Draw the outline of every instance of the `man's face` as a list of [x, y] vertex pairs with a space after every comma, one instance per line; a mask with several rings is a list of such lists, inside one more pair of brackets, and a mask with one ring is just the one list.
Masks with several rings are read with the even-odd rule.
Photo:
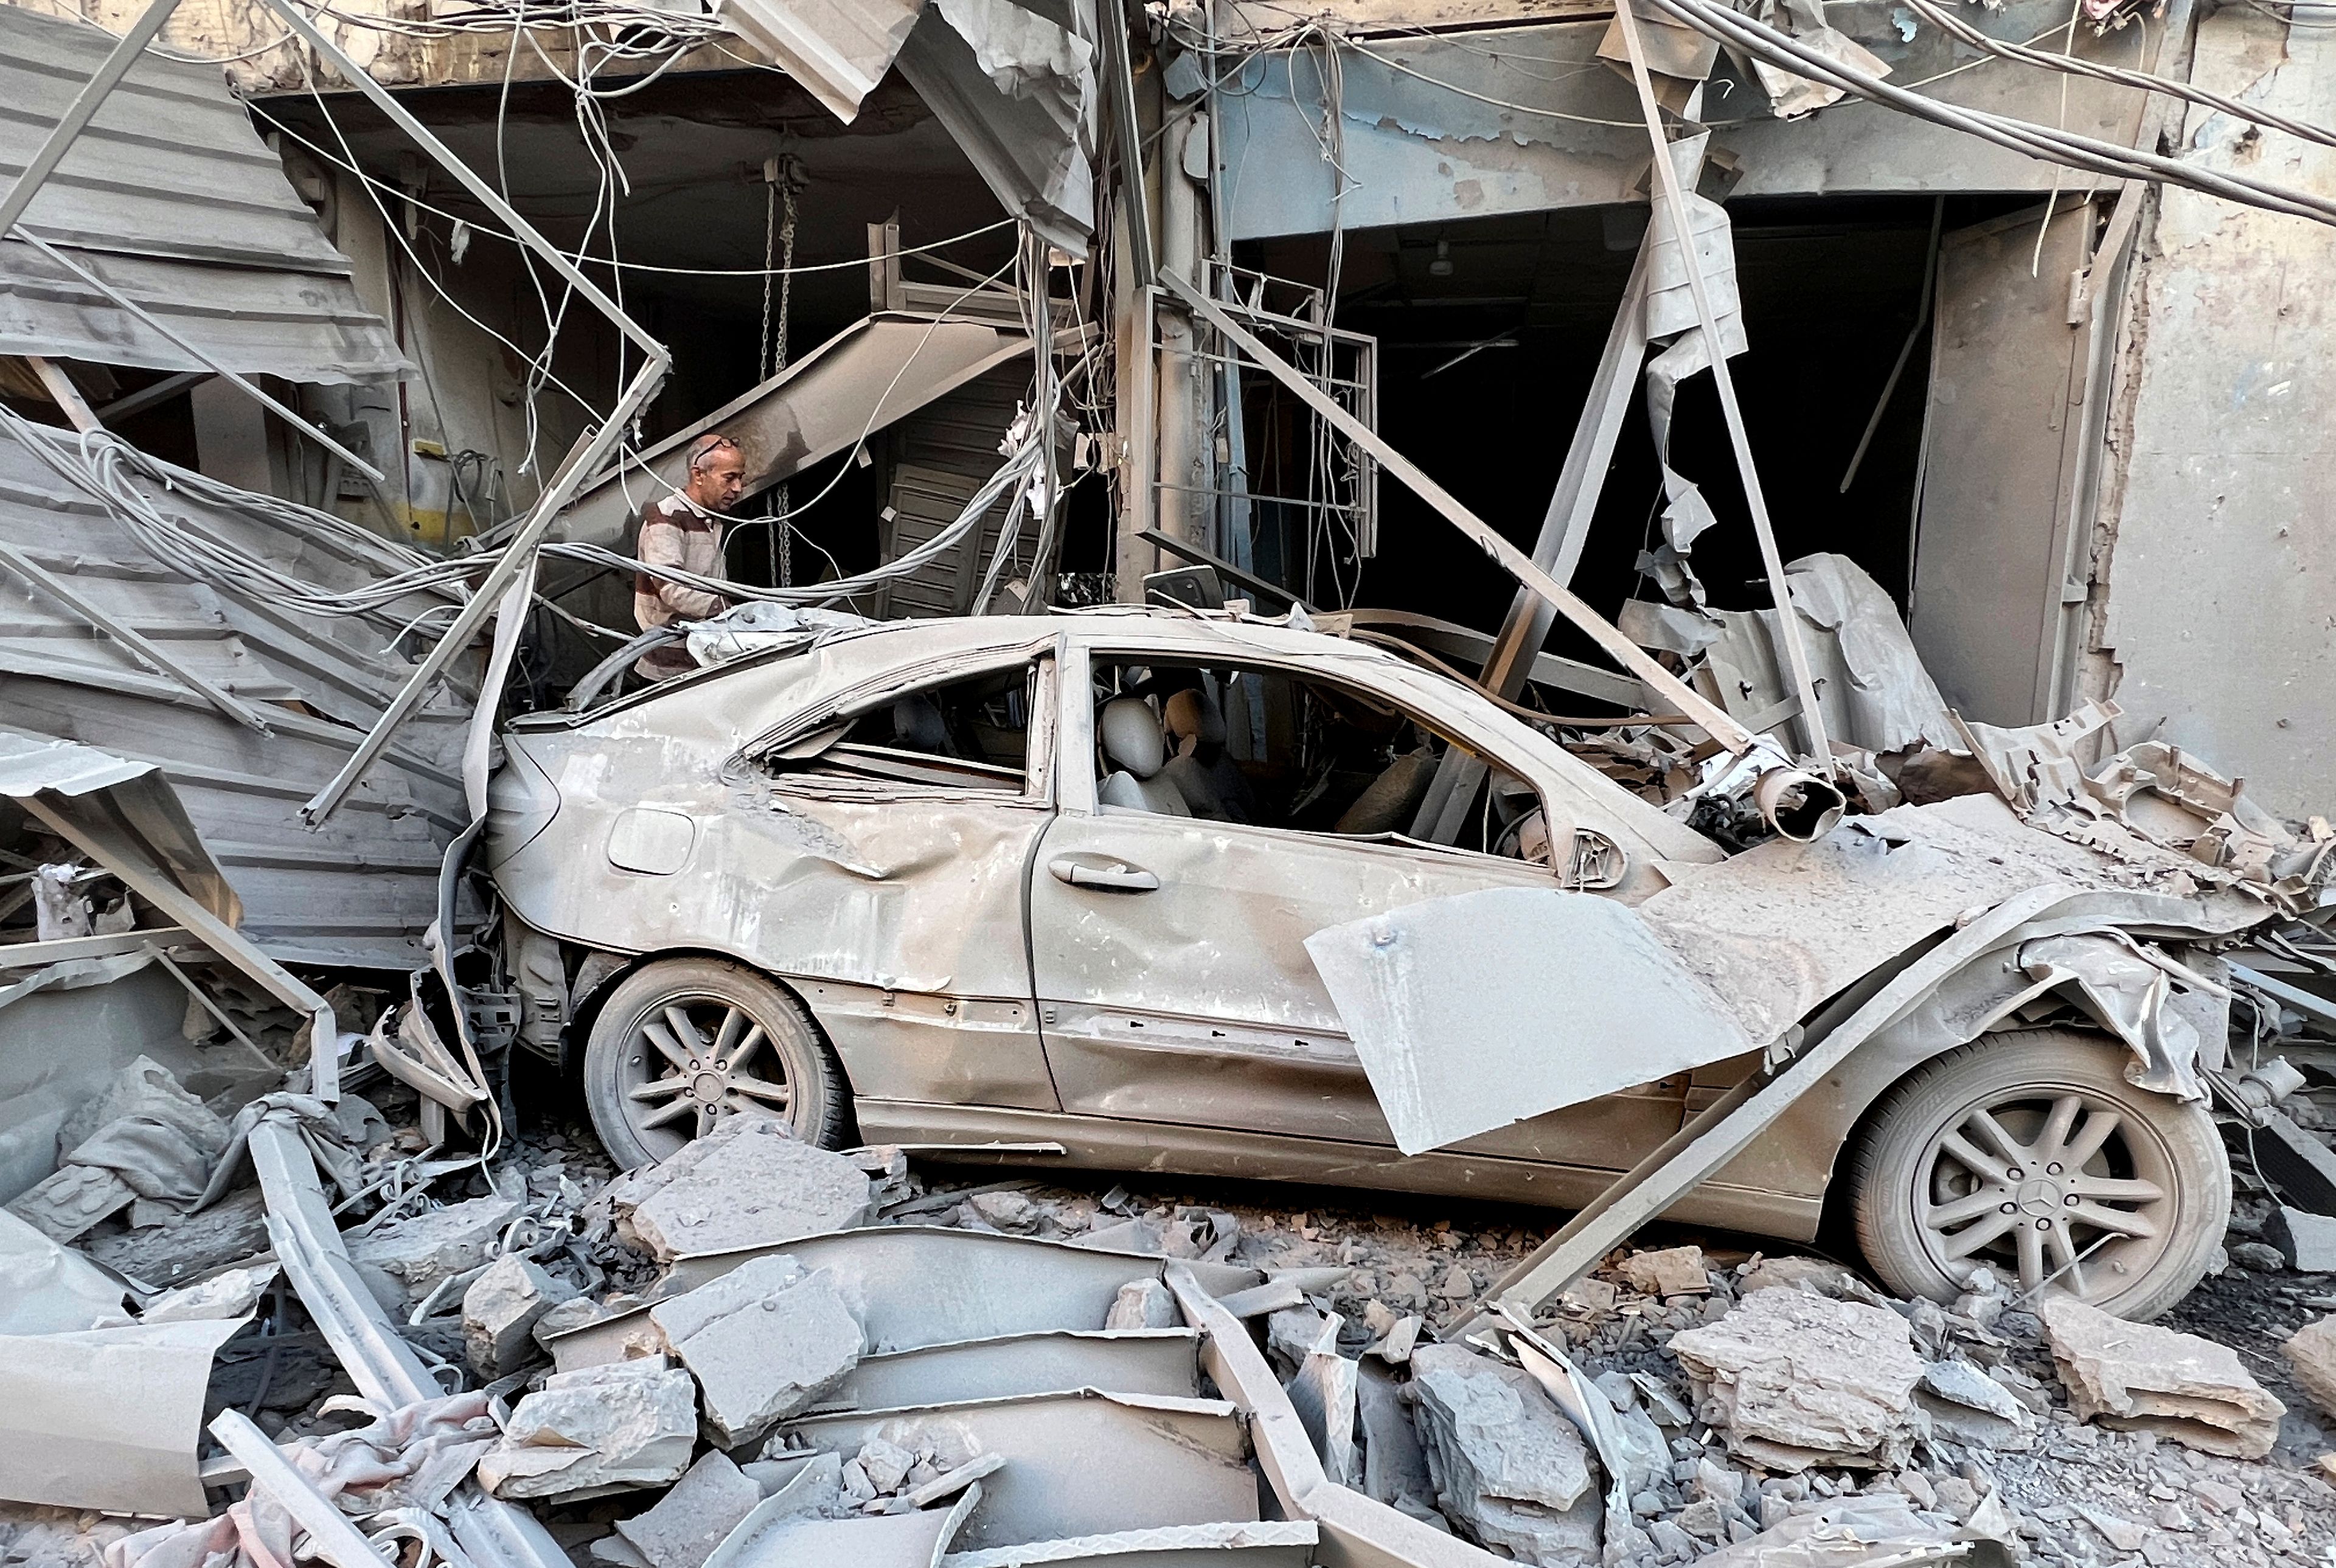
[[726, 512], [737, 502], [744, 489], [745, 467], [742, 453], [735, 447], [721, 447], [701, 459], [685, 489], [692, 502], [710, 511]]

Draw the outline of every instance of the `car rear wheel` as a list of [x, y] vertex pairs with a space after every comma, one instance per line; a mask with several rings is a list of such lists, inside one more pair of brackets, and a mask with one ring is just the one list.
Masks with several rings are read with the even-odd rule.
[[1997, 1033], [1922, 1066], [1894, 1087], [1879, 1105], [1852, 1164], [1855, 1223], [1865, 1257], [1883, 1281], [1901, 1294], [1952, 1300], [1975, 1266], [1985, 1265], [2024, 1293], [2050, 1284], [2123, 1318], [2147, 1321], [2177, 1302], [2205, 1271], [2221, 1240], [2232, 1194], [2228, 1161], [2208, 1110], [2132, 1086], [2122, 1073], [2129, 1054], [2119, 1045], [2071, 1031], [2047, 1029]]
[[628, 1168], [665, 1159], [727, 1115], [764, 1115], [784, 1120], [805, 1141], [835, 1147], [849, 1124], [848, 1086], [839, 1066], [812, 1018], [794, 997], [768, 979], [745, 967], [718, 959], [691, 957], [647, 964], [619, 983], [600, 1008], [588, 1038], [584, 1065], [586, 1101], [595, 1126], [613, 1160]]

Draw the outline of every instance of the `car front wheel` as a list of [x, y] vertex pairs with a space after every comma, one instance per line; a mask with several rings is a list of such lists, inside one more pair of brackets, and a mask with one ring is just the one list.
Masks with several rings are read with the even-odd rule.
[[2150, 1320], [2177, 1302], [2205, 1273], [2222, 1238], [2233, 1192], [2227, 1156], [2205, 1105], [2178, 1102], [2127, 1084], [2122, 1071], [2131, 1054], [2117, 1043], [2062, 1029], [1996, 1033], [1922, 1066], [1890, 1091], [1876, 1108], [1852, 1164], [1853, 1200], [1859, 1241], [1873, 1269], [1898, 1293], [1950, 1300], [1981, 1264], [2024, 1294], [2059, 1288], [2123, 1319]]
[[725, 1115], [764, 1115], [784, 1120], [804, 1141], [836, 1147], [849, 1124], [849, 1091], [842, 1073], [814, 1022], [794, 997], [759, 972], [723, 959], [691, 958], [652, 961], [621, 980], [597, 1013], [584, 1055], [585, 1096], [591, 1118], [610, 1156], [627, 1169], [665, 1159]]

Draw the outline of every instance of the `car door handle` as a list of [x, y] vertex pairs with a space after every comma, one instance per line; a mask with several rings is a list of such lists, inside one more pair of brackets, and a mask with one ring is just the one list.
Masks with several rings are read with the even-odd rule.
[[1122, 862], [1096, 865], [1070, 856], [1051, 860], [1048, 869], [1056, 879], [1071, 886], [1125, 892], [1145, 892], [1158, 890], [1163, 884], [1154, 873]]

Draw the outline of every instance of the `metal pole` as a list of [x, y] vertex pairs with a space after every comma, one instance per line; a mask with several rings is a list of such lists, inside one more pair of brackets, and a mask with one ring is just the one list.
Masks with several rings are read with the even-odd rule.
[[[467, 646], [523, 570], [531, 563], [540, 541], [583, 479], [596, 472], [629, 424], [662, 385], [670, 358], [660, 346], [648, 357], [608, 419], [589, 444], [540, 496], [527, 524], [502, 552], [444, 634], [416, 667], [341, 769], [300, 808], [303, 821], [312, 828], [320, 826], [339, 806], [351, 788], [384, 750], [393, 734], [414, 711], [460, 649]], [[478, 701], [484, 706], [498, 702], [500, 694], [482, 690]]]
[[229, 381], [303, 434], [310, 437], [377, 486], [385, 481], [384, 473], [245, 377], [221, 365], [164, 324], [131, 298], [19, 224], [14, 233], [105, 297], [165, 339], [205, 365], [210, 372]]
[[1835, 766], [1797, 617], [1790, 603], [1787, 582], [1745, 428], [1717, 317], [1711, 306], [1687, 204], [1662, 128], [1631, 0], [1620, 0], [1616, 9], [1652, 151], [1655, 196], [1668, 209], [1705, 340], [1707, 353], [1775, 604], [1788, 665], [1812, 752], [1811, 765], [1830, 780]]
[[[1632, 393], [1636, 390], [1648, 344], [1645, 327], [1646, 276], [1655, 232], [1651, 226], [1640, 246], [1536, 541], [1533, 558], [1558, 581], [1570, 584], [1581, 556]], [[1516, 698], [1548, 634], [1554, 612], [1529, 589], [1521, 589], [1482, 668], [1480, 684], [1505, 699]]]
[[291, 0], [262, 0], [297, 34], [363, 93], [425, 152], [457, 179], [466, 190], [508, 228], [515, 239], [538, 253], [555, 272], [647, 355], [664, 355], [665, 346], [629, 317], [563, 254], [508, 204], [497, 191], [447, 148], [390, 93], [327, 38]]
[[43, 185], [61, 163], [70, 147], [174, 12], [180, 0], [155, 0], [86, 83], [0, 203], [0, 235], [14, 229]]
[[1163, 271], [1160, 282], [1333, 426], [1359, 445], [1516, 579], [1538, 593], [1618, 662], [1697, 725], [1733, 755], [1741, 756], [1766, 747], [1760, 738], [1680, 680], [1459, 502], [1372, 429], [1363, 424], [1181, 277]]
[[1098, 33], [1115, 117], [1119, 122], [1119, 157], [1130, 265], [1137, 287], [1149, 287], [1154, 280], [1157, 269], [1144, 169], [1132, 64], [1128, 53], [1128, 22], [1123, 0], [1102, 0], [1097, 8]]

